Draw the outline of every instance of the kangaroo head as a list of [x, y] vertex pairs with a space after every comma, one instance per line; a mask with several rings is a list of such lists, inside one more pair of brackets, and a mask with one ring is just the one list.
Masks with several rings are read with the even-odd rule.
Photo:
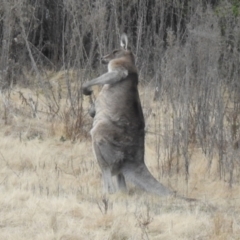
[[101, 62], [104, 64], [108, 64], [109, 68], [112, 69], [116, 67], [125, 67], [125, 69], [127, 64], [130, 68], [130, 65], [135, 66], [135, 63], [134, 56], [131, 50], [128, 46], [128, 39], [126, 34], [122, 34], [121, 37], [120, 42], [121, 48], [113, 50], [110, 54], [106, 55], [101, 58]]

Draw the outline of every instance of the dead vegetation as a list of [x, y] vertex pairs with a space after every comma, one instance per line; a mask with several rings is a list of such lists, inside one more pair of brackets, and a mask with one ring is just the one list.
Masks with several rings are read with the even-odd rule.
[[[178, 159], [176, 155], [169, 156], [169, 151], [160, 140], [156, 130], [165, 131], [165, 120], [166, 114], [173, 114], [169, 111], [164, 113], [166, 107], [148, 99], [151, 89], [146, 86], [141, 92], [141, 98], [144, 104], [144, 110], [152, 108], [152, 114], [146, 119], [149, 133], [146, 134], [146, 163], [153, 174], [166, 185], [175, 189], [181, 194], [200, 199], [200, 202], [190, 204], [177, 199], [161, 198], [147, 194], [131, 186], [128, 194], [121, 193], [104, 197], [102, 195], [101, 175], [100, 170], [92, 155], [91, 142], [88, 137], [73, 141], [67, 138], [64, 126], [64, 119], [51, 119], [45, 111], [38, 112], [38, 117], [34, 117], [31, 113], [31, 108], [23, 102], [18, 92], [21, 91], [25, 97], [30, 90], [18, 89], [15, 95], [12, 91], [9, 100], [9, 105], [14, 107], [14, 115], [9, 110], [8, 125], [1, 119], [0, 146], [0, 186], [1, 192], [0, 203], [0, 239], [7, 239], [72, 239], [204, 239], [225, 239], [229, 237], [237, 239], [240, 233], [239, 205], [240, 191], [238, 184], [233, 184], [230, 189], [228, 183], [219, 179], [218, 154], [212, 156], [212, 163], [209, 168], [207, 156], [200, 148], [194, 145], [191, 150], [191, 162], [187, 183], [185, 176], [185, 168], [182, 156]], [[88, 101], [86, 97], [83, 106], [87, 112]], [[93, 120], [89, 117], [88, 123]], [[179, 170], [175, 171], [177, 165]]]
[[[240, 139], [239, 68], [239, 12], [240, 7], [238, 1], [227, 0], [213, 1], [133, 1], [115, 0], [110, 5], [108, 1], [70, 1], [54, 0], [50, 1], [10, 0], [2, 0], [0, 6], [0, 204], [0, 239], [206, 239], [239, 239], [240, 231], [239, 205], [240, 157], [239, 143]], [[124, 31], [129, 35], [135, 56], [140, 78], [140, 95], [146, 121], [146, 164], [157, 179], [186, 196], [200, 199], [201, 202], [190, 205], [175, 199], [163, 199], [147, 195], [132, 187], [127, 195], [119, 194], [102, 198], [101, 193], [101, 178], [99, 169], [93, 157], [89, 135], [92, 120], [88, 115], [89, 99], [82, 96], [81, 89], [82, 83], [106, 71], [98, 62], [98, 58], [118, 46], [119, 35]], [[99, 89], [94, 89], [96, 96]]]

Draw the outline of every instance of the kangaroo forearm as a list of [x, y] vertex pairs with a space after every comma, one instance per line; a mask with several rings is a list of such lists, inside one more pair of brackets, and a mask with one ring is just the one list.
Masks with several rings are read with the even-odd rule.
[[120, 81], [128, 75], [127, 71], [115, 71], [111, 72], [108, 72], [104, 74], [97, 78], [93, 79], [92, 80], [87, 82], [83, 84], [83, 94], [86, 95], [91, 95], [91, 91], [92, 92], [90, 88], [95, 85], [113, 84], [114, 84]]

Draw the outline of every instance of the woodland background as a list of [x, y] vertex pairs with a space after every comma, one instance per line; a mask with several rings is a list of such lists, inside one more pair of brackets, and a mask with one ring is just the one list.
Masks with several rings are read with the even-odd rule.
[[[146, 149], [153, 152], [154, 164], [150, 169], [163, 183], [170, 182], [174, 189], [182, 177], [184, 183], [177, 188], [188, 194], [191, 189], [196, 196], [203, 196], [205, 191], [210, 197], [214, 190], [221, 192], [239, 187], [240, 179], [240, 22], [240, 0], [232, 0], [78, 0], [0, 0], [0, 122], [3, 145], [0, 152], [2, 171], [0, 186], [7, 194], [10, 182], [6, 181], [12, 173], [16, 178], [14, 187], [19, 191], [32, 192], [34, 197], [37, 191], [41, 196], [66, 196], [70, 186], [64, 188], [65, 180], [61, 182], [62, 190], [59, 184], [50, 185], [44, 180], [47, 167], [59, 177], [64, 169], [76, 169], [71, 174], [72, 180], [77, 180], [89, 170], [87, 191], [81, 185], [81, 192], [78, 185], [71, 193], [89, 193], [96, 182], [91, 180], [92, 162], [81, 165], [80, 169], [72, 167], [72, 155], [67, 157], [60, 170], [59, 163], [55, 161], [48, 165], [42, 160], [30, 161], [27, 155], [14, 163], [11, 153], [6, 150], [12, 145], [21, 152], [25, 145], [20, 144], [32, 144], [36, 141], [45, 142], [49, 160], [54, 159], [58, 153], [50, 151], [48, 139], [57, 139], [56, 147], [61, 143], [61, 148], [71, 149], [78, 144], [90, 144], [89, 133], [92, 119], [87, 116], [88, 99], [83, 97], [81, 90], [82, 83], [106, 72], [106, 66], [102, 66], [99, 60], [101, 56], [119, 47], [119, 37], [124, 31], [128, 35], [131, 47], [135, 55], [140, 81], [139, 86], [146, 123]], [[240, 232], [239, 205], [233, 203], [232, 208], [225, 204], [226, 209], [234, 209], [230, 220], [225, 218], [229, 212], [214, 215], [212, 222], [215, 230], [203, 231], [205, 237], [196, 239], [223, 239], [231, 233], [234, 239]], [[191, 179], [200, 184], [200, 176], [196, 178], [198, 172], [212, 183], [217, 181], [220, 185], [213, 187], [211, 191], [199, 187], [194, 190]], [[136, 216], [142, 239], [149, 239], [146, 227], [151, 223], [148, 210], [146, 216], [147, 226], [142, 221], [142, 215]], [[37, 172], [39, 179], [29, 182], [24, 177], [19, 182], [19, 176], [29, 171]], [[50, 222], [55, 234], [59, 233], [55, 225], [59, 215], [53, 214]], [[94, 176], [100, 178], [98, 166]], [[90, 147], [86, 147], [87, 154], [91, 157]], [[75, 157], [85, 153], [75, 151]], [[6, 221], [0, 219], [0, 229]], [[189, 239], [198, 236], [191, 232]], [[110, 220], [105, 218], [103, 222], [108, 224]], [[82, 209], [79, 217], [85, 216]], [[188, 239], [184, 232], [182, 239]], [[118, 214], [112, 213], [113, 220]], [[176, 239], [172, 234], [169, 239]], [[212, 219], [210, 213], [207, 220]], [[95, 95], [100, 90], [96, 88]], [[106, 208], [106, 202], [101, 203]], [[28, 155], [34, 154], [29, 150]], [[9, 138], [9, 143], [4, 142]]]

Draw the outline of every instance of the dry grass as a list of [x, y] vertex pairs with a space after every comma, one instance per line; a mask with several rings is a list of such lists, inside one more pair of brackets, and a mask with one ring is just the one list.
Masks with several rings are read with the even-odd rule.
[[[186, 184], [184, 174], [161, 174], [168, 170], [164, 153], [160, 154], [160, 160], [156, 148], [156, 135], [148, 133], [146, 141], [146, 162], [152, 173], [163, 183], [178, 191], [179, 193], [200, 199], [198, 203], [187, 203], [179, 199], [161, 198], [149, 195], [130, 186], [129, 194], [117, 193], [106, 198], [102, 196], [101, 173], [92, 153], [90, 138], [80, 142], [60, 141], [61, 136], [65, 133], [61, 121], [49, 121], [43, 114], [39, 114], [38, 118], [32, 118], [29, 108], [21, 103], [16, 90], [9, 101], [8, 118], [7, 123], [3, 117], [0, 122], [1, 126], [0, 135], [0, 239], [59, 239], [63, 240], [92, 239], [173, 239], [240, 239], [240, 186], [234, 186], [230, 189], [226, 183], [217, 179], [217, 157], [214, 158], [211, 169], [208, 169], [206, 158], [199, 148], [193, 147], [191, 159], [189, 180]], [[153, 113], [159, 107], [154, 105], [148, 96], [147, 87], [141, 95], [146, 115], [150, 105]], [[153, 132], [156, 127], [156, 117], [152, 117], [150, 112], [147, 122], [148, 131]], [[26, 94], [31, 90], [21, 89]], [[3, 110], [4, 104], [0, 104]]]

